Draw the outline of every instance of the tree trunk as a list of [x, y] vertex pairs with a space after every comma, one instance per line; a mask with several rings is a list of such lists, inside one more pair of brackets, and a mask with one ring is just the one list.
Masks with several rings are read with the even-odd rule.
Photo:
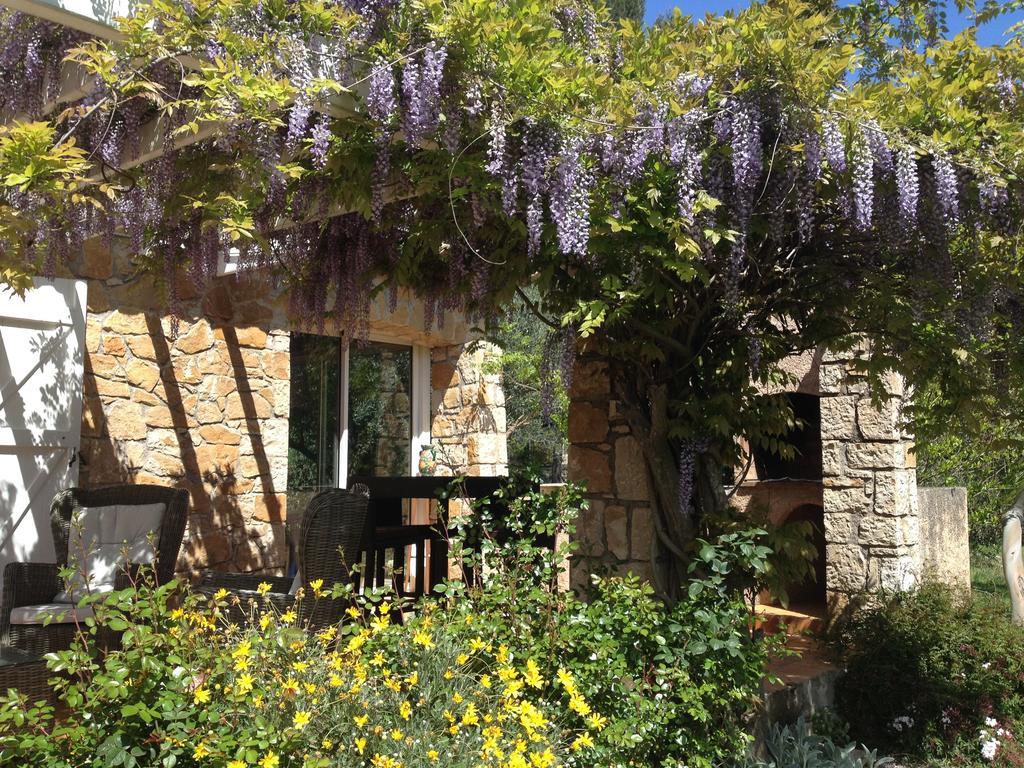
[[701, 530], [701, 522], [708, 514], [723, 511], [728, 503], [722, 484], [724, 469], [711, 452], [705, 451], [696, 456], [693, 468], [692, 495], [688, 500], [680, 500], [680, 468], [678, 462], [679, 450], [669, 435], [668, 394], [666, 384], [645, 384], [636, 369], [615, 376], [616, 394], [621, 400], [623, 413], [642, 452], [648, 475], [653, 520], [656, 528], [655, 547], [651, 554], [652, 571], [656, 588], [662, 598], [671, 603], [677, 601], [687, 580], [692, 544]]

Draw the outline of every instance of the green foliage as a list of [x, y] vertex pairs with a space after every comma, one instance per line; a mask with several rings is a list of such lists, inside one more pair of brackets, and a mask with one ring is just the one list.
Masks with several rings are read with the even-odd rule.
[[567, 450], [568, 399], [558, 366], [550, 366], [550, 337], [552, 329], [531, 311], [522, 299], [517, 298], [510, 306], [492, 334], [492, 339], [502, 350], [499, 367], [505, 399], [509, 464], [511, 471], [526, 475], [537, 475], [546, 482], [557, 482], [564, 479], [564, 456]]
[[[943, 587], [930, 585], [916, 593], [891, 596], [880, 605], [853, 616], [834, 637], [847, 671], [836, 688], [839, 713], [849, 722], [852, 735], [887, 750], [935, 760], [952, 760], [958, 754], [977, 762], [980, 731], [1002, 728], [1011, 734], [999, 737], [1002, 758], [1014, 752], [1013, 733], [1024, 721], [1024, 632], [1010, 621], [1008, 609], [998, 601], [978, 600], [958, 604]], [[987, 717], [998, 725], [986, 726]]]
[[894, 763], [891, 758], [879, 757], [875, 751], [869, 751], [852, 743], [840, 746], [826, 736], [813, 733], [804, 720], [800, 719], [795, 725], [774, 725], [765, 743], [766, 760], [749, 760], [743, 768], [880, 768]]
[[[435, 599], [410, 609], [380, 593], [356, 598], [348, 587], [312, 585], [311, 600], [348, 593], [355, 603], [345, 624], [313, 635], [294, 626], [295, 613], [254, 612], [248, 627], [225, 625], [221, 617], [232, 597], [201, 598], [176, 582], [157, 589], [143, 583], [96, 604], [99, 625], [125, 631], [121, 649], [104, 654], [96, 650], [91, 622], [77, 647], [51, 657], [51, 670], [69, 675], [61, 685], [68, 716], [55, 719], [49, 708], [28, 706], [16, 697], [0, 701], [0, 762], [25, 766], [78, 766], [97, 759], [110, 766], [310, 768], [347, 767], [372, 760], [376, 768], [448, 766], [603, 766], [712, 766], [740, 759], [750, 741], [744, 730], [756, 702], [769, 647], [749, 635], [744, 601], [716, 575], [671, 609], [634, 578], [597, 580], [587, 602], [554, 587], [565, 554], [537, 546], [532, 538], [565, 530], [582, 503], [578, 491], [568, 487], [562, 493], [513, 499], [504, 542], [488, 535], [494, 513], [481, 513], [488, 569], [485, 586], [469, 589], [460, 581], [441, 586]], [[763, 553], [736, 535], [707, 544], [702, 561], [711, 575], [764, 566]]]
[[610, 15], [614, 19], [627, 19], [637, 24], [643, 23], [646, 9], [646, 0], [608, 0], [607, 4]]
[[[1024, 487], [1024, 464], [1021, 460], [1021, 440], [1015, 414], [991, 413], [978, 415], [969, 413], [950, 419], [943, 427], [931, 430], [933, 434], [917, 441], [918, 484], [924, 486], [961, 486], [967, 489], [971, 541], [977, 543], [995, 543], [1001, 541], [1002, 517]], [[941, 410], [945, 395], [933, 389], [920, 394], [920, 411]], [[1015, 407], [1021, 399], [1019, 393], [1010, 393]], [[964, 424], [965, 420], [978, 419], [976, 424]]]

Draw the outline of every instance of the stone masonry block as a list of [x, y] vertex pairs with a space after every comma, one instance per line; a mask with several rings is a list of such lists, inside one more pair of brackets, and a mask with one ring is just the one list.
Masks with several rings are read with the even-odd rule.
[[821, 432], [823, 440], [847, 439], [851, 440], [857, 437], [856, 426], [856, 396], [843, 395], [841, 396], [822, 397], [820, 402], [821, 412]]
[[871, 498], [866, 495], [861, 488], [833, 488], [825, 487], [823, 491], [823, 505], [826, 519], [831, 515], [839, 514], [862, 515], [869, 513], [872, 508]]
[[857, 530], [859, 517], [852, 514], [825, 514], [824, 519], [824, 530], [826, 542], [833, 544], [845, 544], [849, 545], [855, 543], [855, 534]]
[[836, 440], [822, 440], [822, 472], [824, 476], [842, 476], [845, 472], [845, 444]]
[[853, 468], [864, 469], [872, 468], [885, 469], [902, 468], [905, 463], [905, 456], [903, 443], [867, 442], [855, 442], [846, 446], [846, 457], [848, 465]]
[[877, 407], [872, 404], [869, 398], [862, 398], [857, 403], [857, 424], [861, 437], [866, 440], [876, 440], [891, 441], [898, 440], [900, 436], [898, 421], [898, 402], [895, 398], [888, 400]]
[[858, 548], [843, 544], [826, 544], [826, 586], [830, 590], [852, 593], [863, 591], [866, 585], [867, 575], [867, 560], [865, 554]]
[[903, 516], [916, 514], [916, 484], [914, 480], [915, 474], [913, 470], [893, 470], [876, 473], [874, 483], [874, 513], [878, 515], [891, 516]]
[[604, 521], [605, 533], [608, 549], [615, 557], [621, 560], [627, 560], [629, 556], [627, 511], [623, 506], [607, 506], [604, 513]]
[[638, 500], [643, 501], [649, 498], [648, 493], [647, 472], [640, 446], [636, 439], [631, 436], [627, 436], [615, 440], [615, 485], [617, 497], [621, 500]]

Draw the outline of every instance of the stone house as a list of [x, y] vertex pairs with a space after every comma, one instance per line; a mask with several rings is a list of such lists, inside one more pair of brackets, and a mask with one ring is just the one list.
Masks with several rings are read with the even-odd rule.
[[[860, 595], [909, 589], [927, 575], [964, 591], [970, 587], [966, 494], [964, 489], [918, 488], [913, 438], [903, 425], [900, 412], [906, 393], [901, 377], [890, 375], [886, 384], [891, 397], [878, 407], [872, 404], [864, 377], [857, 374], [855, 360], [868, 352], [860, 348], [842, 355], [823, 350], [789, 358], [784, 366], [795, 385], [785, 393], [805, 427], [789, 437], [798, 454], [791, 462], [755, 451], [745, 472], [739, 470], [730, 491], [733, 504], [741, 510], [758, 511], [774, 523], [805, 519], [815, 526], [817, 580], [790, 588], [793, 603], [812, 613], [836, 615]], [[579, 522], [578, 534], [584, 556], [573, 569], [573, 582], [580, 585], [594, 571], [633, 572], [649, 577], [655, 535], [646, 476], [637, 444], [618, 409], [606, 363], [597, 355], [583, 355], [578, 364], [570, 397], [569, 430], [569, 480], [588, 483], [589, 510]]]
[[[448, 316], [442, 327], [426, 328], [422, 303], [405, 295], [390, 312], [386, 300], [373, 305], [367, 340], [353, 340], [339, 327], [300, 328], [287, 316], [287, 296], [266, 281], [224, 274], [199, 291], [184, 274], [177, 275], [180, 304], [171, 316], [163, 290], [152, 275], [138, 273], [123, 248], [92, 240], [61, 279], [39, 282], [38, 295], [56, 284], [64, 296], [82, 296], [84, 307], [70, 300], [65, 307], [75, 328], [59, 351], [45, 337], [53, 329], [20, 333], [21, 321], [9, 319], [21, 300], [11, 297], [0, 310], [0, 338], [12, 365], [7, 383], [19, 382], [24, 413], [13, 414], [11, 399], [3, 405], [5, 422], [21, 419], [27, 429], [80, 410], [80, 426], [65, 423], [57, 466], [67, 459], [68, 471], [41, 479], [52, 468], [39, 461], [6, 468], [5, 477], [16, 478], [3, 493], [5, 529], [0, 541], [0, 559], [50, 559], [47, 511], [54, 483], [90, 487], [123, 482], [177, 485], [190, 490], [191, 510], [178, 569], [190, 573], [209, 567], [239, 571], [282, 570], [288, 563], [287, 524], [290, 503], [300, 509], [314, 488], [346, 486], [354, 476], [415, 476], [422, 448], [435, 446], [440, 474], [506, 475], [504, 399], [499, 375], [486, 362], [497, 350], [475, 340], [464, 318]], [[46, 407], [47, 398], [65, 404], [56, 409]], [[0, 455], [0, 463], [20, 458]]]

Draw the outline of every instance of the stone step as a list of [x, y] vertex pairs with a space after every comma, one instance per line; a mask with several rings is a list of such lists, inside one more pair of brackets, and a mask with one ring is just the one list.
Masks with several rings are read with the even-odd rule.
[[843, 672], [840, 666], [830, 660], [821, 647], [818, 640], [812, 637], [790, 635], [785, 646], [795, 654], [774, 658], [769, 661], [767, 674], [762, 687], [764, 708], [755, 725], [754, 733], [758, 742], [763, 739], [772, 723], [791, 723], [802, 717], [809, 721], [814, 714], [833, 707], [835, 696], [835, 684]]
[[776, 634], [784, 630], [787, 635], [796, 636], [809, 634], [820, 637], [824, 632], [826, 627], [826, 610], [824, 606], [805, 606], [793, 605], [788, 608], [764, 604], [760, 604], [755, 607], [755, 626], [768, 634]]

